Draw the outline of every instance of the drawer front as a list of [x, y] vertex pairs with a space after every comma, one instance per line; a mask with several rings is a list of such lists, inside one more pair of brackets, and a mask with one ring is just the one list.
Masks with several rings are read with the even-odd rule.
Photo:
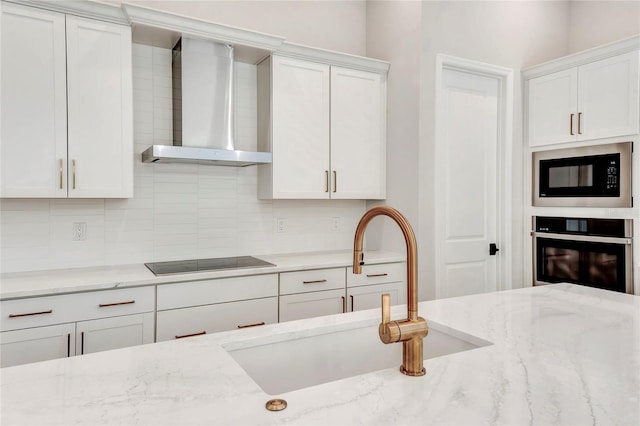
[[329, 269], [324, 269], [282, 273], [280, 273], [280, 294], [293, 294], [311, 292], [325, 290], [345, 288], [345, 268], [333, 268]]
[[257, 299], [186, 308], [176, 309], [158, 312], [156, 320], [156, 341], [172, 340], [224, 331], [233, 330], [266, 324], [277, 323], [278, 309], [278, 297], [270, 297], [269, 298]]
[[0, 304], [2, 314], [1, 327], [2, 331], [79, 321], [93, 319], [103, 318], [154, 311], [154, 286], [111, 290], [61, 295], [3, 301]]
[[363, 265], [361, 274], [353, 274], [353, 267], [347, 267], [347, 286], [352, 287], [393, 282], [405, 282], [406, 270], [406, 263], [402, 262], [400, 263], [391, 263], [383, 264]]
[[185, 282], [162, 285], [158, 285], [157, 294], [157, 309], [162, 310], [229, 302], [259, 298], [278, 296], [278, 277], [276, 273], [267, 275], [260, 275], [209, 280]]

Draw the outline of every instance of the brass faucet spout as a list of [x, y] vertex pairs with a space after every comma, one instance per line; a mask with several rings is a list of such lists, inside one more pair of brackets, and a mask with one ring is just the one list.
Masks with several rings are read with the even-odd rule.
[[406, 243], [407, 255], [407, 319], [399, 321], [390, 321], [390, 302], [389, 295], [382, 295], [382, 305], [383, 319], [379, 327], [380, 338], [384, 344], [399, 342], [403, 342], [403, 363], [400, 369], [403, 374], [414, 376], [424, 375], [423, 360], [423, 338], [428, 334], [428, 327], [426, 321], [418, 315], [417, 278], [417, 246], [414, 233], [407, 219], [397, 210], [388, 206], [379, 206], [368, 210], [363, 216], [357, 226], [354, 239], [353, 274], [360, 274], [364, 263], [363, 252], [363, 243], [366, 227], [373, 218], [380, 215], [384, 215], [395, 221], [401, 229]]

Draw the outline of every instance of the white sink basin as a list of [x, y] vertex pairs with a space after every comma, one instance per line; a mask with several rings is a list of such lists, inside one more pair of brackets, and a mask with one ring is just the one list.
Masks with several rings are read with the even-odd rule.
[[[402, 362], [402, 343], [384, 345], [379, 339], [377, 326], [368, 321], [365, 325], [359, 323], [348, 325], [326, 327], [287, 335], [277, 338], [287, 340], [265, 343], [266, 338], [228, 344], [224, 347], [234, 359], [267, 394], [274, 395], [383, 369], [399, 367]], [[424, 341], [424, 359], [437, 357], [490, 345], [491, 343], [473, 336], [446, 327], [428, 320], [429, 332]]]

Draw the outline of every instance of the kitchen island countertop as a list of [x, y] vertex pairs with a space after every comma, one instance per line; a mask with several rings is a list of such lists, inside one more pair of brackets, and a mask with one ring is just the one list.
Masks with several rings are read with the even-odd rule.
[[[279, 412], [268, 412], [264, 405], [270, 398], [225, 351], [225, 345], [241, 345], [254, 339], [266, 341], [304, 335], [323, 327], [378, 322], [379, 312], [374, 310], [290, 322], [147, 345], [2, 369], [0, 373], [2, 402], [1, 424], [332, 424], [505, 424], [566, 425], [571, 424], [640, 425], [640, 297], [567, 284], [551, 285], [419, 303], [420, 315], [442, 328], [457, 330], [491, 342], [489, 346], [425, 360], [426, 376], [409, 378], [390, 368], [277, 395], [288, 401], [288, 408]], [[273, 368], [286, 369], [287, 359], [273, 359]], [[404, 305], [392, 309], [392, 318], [404, 317]], [[326, 364], [341, 362], [335, 358]]]

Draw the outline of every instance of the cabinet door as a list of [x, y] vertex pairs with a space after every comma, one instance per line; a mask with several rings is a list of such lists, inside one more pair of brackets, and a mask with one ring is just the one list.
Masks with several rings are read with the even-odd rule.
[[161, 311], [157, 312], [157, 341], [169, 340], [244, 328], [263, 325], [277, 322], [278, 312], [278, 297], [271, 297], [260, 299], [255, 299], [225, 303]]
[[68, 162], [69, 197], [87, 198], [133, 197], [133, 174], [131, 32], [130, 27], [75, 17], [66, 16], [67, 34], [68, 122]]
[[78, 322], [77, 324], [76, 353], [78, 355], [145, 344], [154, 342], [154, 313], [144, 313], [146, 314], [129, 315], [125, 316]]
[[331, 199], [384, 199], [386, 184], [386, 85], [382, 75], [337, 67], [331, 67], [331, 166], [332, 172]]
[[345, 290], [327, 290], [315, 292], [280, 296], [280, 308], [279, 321], [282, 322], [315, 317], [341, 313], [345, 312]]
[[384, 294], [390, 294], [391, 305], [406, 304], [406, 284], [401, 282], [391, 283], [350, 288], [347, 290], [348, 296], [348, 305], [347, 310], [350, 312], [376, 308], [381, 310], [381, 296]]
[[273, 198], [329, 198], [329, 104], [330, 94], [329, 65], [272, 56], [272, 144], [273, 162], [272, 166]]
[[0, 366], [5, 367], [66, 357], [71, 356], [75, 354], [75, 323], [25, 329], [5, 332], [0, 333]]
[[65, 42], [65, 17], [61, 14], [2, 2], [1, 41], [1, 108], [0, 197], [41, 197], [54, 198], [67, 196], [66, 168], [67, 134]]
[[580, 126], [578, 139], [582, 140], [635, 134], [639, 133], [639, 79], [638, 66], [640, 52], [636, 51], [598, 61], [579, 67], [579, 74], [578, 109], [580, 117]]
[[567, 142], [576, 140], [577, 126], [577, 91], [578, 73], [576, 68], [567, 70], [536, 78], [531, 79], [527, 82], [528, 88], [528, 112], [527, 121], [529, 146], [536, 146]]

